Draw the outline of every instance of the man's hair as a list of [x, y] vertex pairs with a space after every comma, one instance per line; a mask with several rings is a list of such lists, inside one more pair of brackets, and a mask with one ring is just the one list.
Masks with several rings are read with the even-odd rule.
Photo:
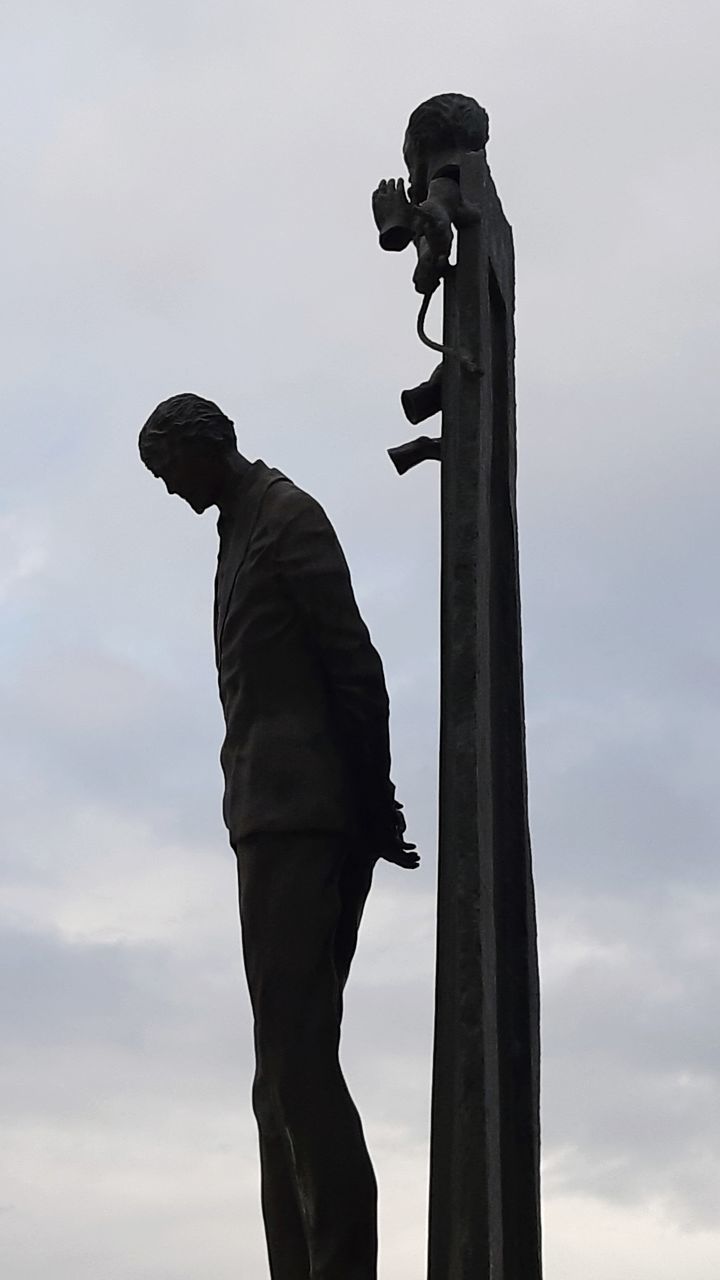
[[144, 424], [139, 437], [139, 449], [142, 460], [147, 466], [160, 465], [171, 456], [178, 447], [193, 442], [227, 448], [236, 446], [236, 437], [233, 424], [215, 403], [192, 393], [183, 393], [169, 398], [159, 404]]
[[486, 146], [489, 136], [489, 116], [475, 99], [459, 94], [442, 94], [429, 99], [416, 108], [411, 115], [406, 132], [404, 152], [407, 161], [409, 153], [418, 160], [426, 158], [429, 152], [447, 149], [478, 151]]

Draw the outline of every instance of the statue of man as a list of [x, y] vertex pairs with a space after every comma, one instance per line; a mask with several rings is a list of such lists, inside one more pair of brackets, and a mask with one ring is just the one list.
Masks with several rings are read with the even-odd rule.
[[213, 402], [185, 393], [160, 403], [142, 429], [138, 446], [145, 465], [199, 514], [217, 505], [220, 543], [215, 596], [215, 649], [226, 734], [220, 757], [225, 779], [224, 817], [237, 861], [244, 961], [253, 1011], [256, 1063], [252, 1100], [260, 1137], [262, 1203], [272, 1280], [376, 1280], [376, 1184], [359, 1117], [344, 1080], [338, 1058], [343, 993], [376, 860], [381, 857], [410, 869], [419, 864], [415, 846], [404, 839], [405, 824], [390, 778], [389, 705], [381, 662], [358, 610], [346, 561], [332, 526], [319, 504], [280, 472], [239, 454], [233, 424]]
[[373, 195], [372, 203], [381, 248], [391, 251], [402, 251], [413, 239], [419, 259], [413, 277], [416, 291], [424, 295], [433, 293], [447, 271], [453, 240], [453, 225], [464, 226], [478, 219], [478, 211], [468, 207], [462, 199], [459, 184], [459, 165], [466, 152], [485, 150], [489, 136], [488, 113], [472, 98], [458, 94], [440, 94], [422, 103], [411, 114], [404, 141], [403, 152], [409, 175], [409, 191], [406, 195], [403, 179], [382, 180]]

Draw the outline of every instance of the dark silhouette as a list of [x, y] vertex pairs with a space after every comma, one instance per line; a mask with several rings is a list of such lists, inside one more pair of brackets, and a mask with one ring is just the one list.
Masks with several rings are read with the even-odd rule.
[[[416, 329], [423, 343], [444, 358], [428, 380], [400, 395], [405, 415], [413, 425], [442, 413], [441, 436], [424, 436], [388, 451], [400, 475], [427, 459], [439, 459], [441, 490], [441, 705], [436, 1000], [431, 1129], [428, 1280], [541, 1280], [540, 1147], [540, 1008], [535, 904], [528, 813], [516, 496], [516, 438], [513, 238], [487, 163], [488, 115], [478, 102], [462, 94], [441, 94], [422, 103], [410, 116], [403, 151], [409, 178], [380, 181], [371, 205], [382, 248], [398, 252], [413, 242], [418, 255], [412, 282], [422, 298]], [[430, 300], [442, 284], [442, 342], [430, 339], [425, 328]]]
[[225, 779], [224, 817], [237, 859], [244, 960], [254, 1015], [256, 1062], [253, 1101], [260, 1137], [263, 1206], [272, 1280], [374, 1280], [377, 1273], [376, 1184], [359, 1117], [344, 1082], [338, 1059], [343, 993], [376, 860], [381, 857], [410, 869], [419, 864], [415, 846], [404, 840], [405, 822], [390, 779], [389, 708], [382, 666], [356, 604], [345, 558], [331, 524], [319, 504], [278, 471], [238, 453], [233, 425], [214, 403], [190, 394], [173, 397], [159, 405], [140, 432], [140, 453], [147, 467], [197, 512], [218, 506], [220, 543], [215, 600], [215, 647], [226, 734], [220, 757]]
[[[430, 298], [451, 271], [450, 256], [454, 241], [454, 228], [463, 229], [479, 224], [482, 208], [464, 197], [459, 177], [464, 158], [471, 153], [483, 152], [489, 137], [489, 115], [473, 98], [458, 94], [442, 94], [425, 101], [410, 115], [402, 151], [408, 170], [408, 192], [403, 178], [381, 180], [372, 197], [372, 207], [382, 249], [397, 253], [413, 242], [418, 256], [412, 283], [423, 298], [417, 322], [418, 335], [424, 344], [439, 353], [458, 357], [466, 372], [481, 377], [484, 371], [467, 348], [455, 352], [428, 337], [425, 327]], [[413, 426], [442, 411], [444, 360], [425, 383], [402, 392], [401, 401], [406, 416]], [[400, 475], [427, 459], [442, 460], [441, 439], [422, 437], [388, 451]]]

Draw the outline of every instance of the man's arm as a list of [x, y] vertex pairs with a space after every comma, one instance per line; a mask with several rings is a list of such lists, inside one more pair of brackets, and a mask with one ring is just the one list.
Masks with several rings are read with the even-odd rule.
[[358, 800], [360, 822], [376, 853], [408, 867], [417, 865], [417, 853], [403, 838], [404, 821], [390, 776], [389, 703], [382, 664], [361, 616], [354, 595], [348, 566], [336, 535], [321, 506], [308, 495], [289, 485], [279, 504], [282, 526], [276, 545], [275, 560], [284, 588], [304, 621], [308, 636], [324, 669]]

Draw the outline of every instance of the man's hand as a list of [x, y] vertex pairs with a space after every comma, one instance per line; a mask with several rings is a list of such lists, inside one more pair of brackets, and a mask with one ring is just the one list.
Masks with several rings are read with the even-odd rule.
[[383, 249], [391, 251], [402, 251], [411, 241], [413, 234], [413, 221], [415, 211], [406, 194], [403, 179], [381, 180], [372, 197], [372, 207], [374, 217], [379, 234], [380, 244]]
[[[430, 249], [438, 261], [447, 264], [453, 243], [453, 229], [452, 222], [454, 208], [449, 199], [445, 202], [434, 193], [418, 207], [417, 220]], [[457, 191], [455, 184], [448, 182], [448, 188]]]
[[[418, 262], [413, 278], [414, 286], [417, 292], [425, 295], [433, 293], [448, 270], [449, 260], [453, 242], [453, 232], [452, 217], [454, 210], [451, 197], [458, 190], [455, 183], [444, 179], [434, 182], [433, 187], [441, 187], [439, 194], [435, 192], [418, 207], [416, 215], [416, 233], [419, 228], [422, 234], [417, 238]], [[441, 197], [446, 196], [445, 202]]]
[[379, 854], [381, 858], [407, 869], [416, 869], [420, 861], [416, 845], [405, 840], [406, 822], [401, 804], [395, 800], [394, 804], [395, 812], [394, 817], [395, 831], [389, 842], [387, 847], [381, 847]]
[[453, 243], [453, 224], [457, 219], [463, 205], [458, 182], [446, 176], [433, 179], [430, 184], [427, 198], [417, 207], [414, 224], [418, 253], [418, 262], [413, 279], [416, 291], [422, 294], [433, 293], [447, 272]]
[[421, 237], [417, 242], [418, 261], [413, 276], [413, 284], [416, 292], [424, 296], [433, 294], [439, 285], [447, 266], [447, 258], [439, 259], [432, 250], [425, 237]]

